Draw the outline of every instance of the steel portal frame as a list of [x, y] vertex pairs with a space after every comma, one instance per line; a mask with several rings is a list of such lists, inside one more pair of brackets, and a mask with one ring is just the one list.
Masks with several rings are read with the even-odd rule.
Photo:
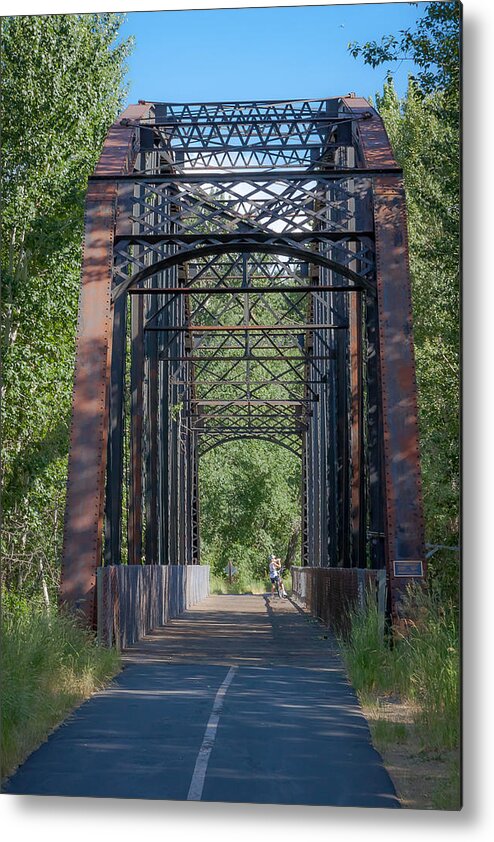
[[401, 170], [394, 158], [381, 119], [367, 101], [352, 95], [329, 99], [186, 104], [141, 102], [128, 108], [110, 130], [87, 193], [85, 230], [60, 597], [95, 623], [95, 571], [100, 564], [193, 563], [200, 562], [198, 464], [200, 456], [223, 442], [261, 438], [285, 447], [302, 459], [302, 564], [326, 566], [387, 568], [391, 609], [397, 617], [405, 584], [425, 575], [425, 559], [405, 202]]

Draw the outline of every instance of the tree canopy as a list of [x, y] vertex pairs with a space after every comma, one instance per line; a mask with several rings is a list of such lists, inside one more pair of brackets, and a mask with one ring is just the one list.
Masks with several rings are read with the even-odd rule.
[[[426, 522], [426, 538], [431, 543], [457, 545], [459, 535], [460, 437], [459, 423], [460, 405], [460, 52], [461, 6], [458, 2], [429, 3], [415, 30], [383, 37], [381, 43], [349, 44], [349, 50], [372, 66], [411, 58], [418, 69], [409, 78], [408, 92], [403, 100], [398, 98], [390, 73], [381, 93], [376, 95], [376, 106], [384, 121], [396, 158], [403, 168], [407, 205], [419, 406], [420, 435]], [[431, 560], [431, 570], [450, 592], [458, 592], [457, 556], [448, 552]]]
[[[383, 36], [380, 42], [371, 41], [360, 44], [352, 41], [349, 45], [349, 50], [354, 57], [361, 56], [365, 63], [373, 67], [386, 63], [410, 61], [416, 66], [415, 74], [410, 74], [417, 87], [425, 94], [443, 93], [453, 102], [458, 103], [460, 88], [460, 48], [461, 4], [454, 0], [450, 2], [433, 2], [426, 5], [424, 15], [419, 19], [415, 30], [409, 29], [401, 31], [398, 36], [393, 34]], [[418, 2], [409, 4], [418, 7]]]
[[65, 490], [67, 448], [83, 226], [84, 196], [88, 178], [98, 158], [104, 138], [124, 101], [125, 61], [132, 43], [117, 40], [123, 17], [112, 14], [69, 15], [8, 17], [2, 20], [2, 234], [0, 256], [2, 277], [3, 445], [4, 579], [35, 587], [41, 563], [56, 576]]
[[247, 584], [252, 577], [265, 579], [267, 570], [267, 558], [271, 551], [285, 559], [292, 535], [297, 536], [300, 528], [300, 459], [285, 449], [267, 442], [247, 441], [227, 443], [205, 454], [200, 461], [202, 552], [204, 561], [210, 564], [214, 573], [221, 574], [229, 559], [238, 567], [241, 580]]

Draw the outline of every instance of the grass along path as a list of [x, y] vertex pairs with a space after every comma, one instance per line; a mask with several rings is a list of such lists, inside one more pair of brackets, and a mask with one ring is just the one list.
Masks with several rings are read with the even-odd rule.
[[114, 650], [108, 650], [98, 646], [93, 635], [80, 627], [73, 619], [54, 608], [49, 612], [42, 606], [33, 606], [13, 595], [4, 593], [2, 597], [2, 679], [0, 703], [1, 707], [1, 779], [12, 774], [18, 765], [47, 738], [50, 732], [65, 719], [75, 707], [108, 682], [120, 669], [120, 659]]
[[374, 744], [379, 752], [394, 782], [404, 808], [419, 809], [459, 810], [461, 806], [460, 765], [460, 674], [458, 612], [437, 594], [433, 595], [418, 590], [410, 593], [405, 615], [410, 618], [403, 632], [395, 632], [392, 645], [380, 636], [378, 614], [375, 605], [370, 601], [365, 611], [352, 613], [352, 631], [349, 639], [340, 642], [349, 677], [357, 692], [370, 726]]

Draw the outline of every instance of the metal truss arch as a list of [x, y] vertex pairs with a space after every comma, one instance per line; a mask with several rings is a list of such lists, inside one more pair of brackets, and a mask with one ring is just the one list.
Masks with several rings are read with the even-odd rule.
[[290, 452], [298, 458], [302, 457], [301, 449], [290, 445], [283, 441], [281, 441], [277, 438], [263, 435], [243, 434], [245, 435], [235, 435], [210, 443], [205, 446], [201, 447], [200, 456], [202, 456], [216, 448], [234, 441], [245, 440], [264, 441], [283, 448]]
[[353, 283], [348, 289], [366, 289], [370, 294], [375, 295], [375, 289], [373, 285], [366, 277], [351, 270], [343, 264], [329, 258], [313, 250], [302, 249], [294, 245], [279, 243], [254, 242], [250, 241], [237, 243], [200, 245], [185, 251], [175, 253], [141, 270], [127, 280], [115, 286], [113, 292], [113, 300], [117, 300], [121, 295], [131, 291], [144, 281], [168, 270], [182, 265], [201, 257], [226, 254], [234, 251], [239, 254], [246, 253], [254, 253], [276, 255], [291, 257], [297, 260], [308, 262], [331, 271], [338, 277], [342, 277]]
[[142, 103], [130, 107], [111, 128], [88, 188], [60, 597], [94, 623], [96, 568], [101, 564], [187, 564], [200, 562], [198, 467], [200, 455], [223, 441], [264, 439], [302, 455], [303, 564], [387, 568], [392, 610], [397, 614], [406, 584], [425, 575], [424, 544], [405, 205], [402, 178], [379, 115], [364, 99], [349, 96], [310, 100], [209, 103]]

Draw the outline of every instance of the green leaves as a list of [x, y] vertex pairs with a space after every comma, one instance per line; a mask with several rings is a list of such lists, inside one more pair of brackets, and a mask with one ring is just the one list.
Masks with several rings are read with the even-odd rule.
[[439, 92], [424, 97], [411, 80], [406, 99], [402, 102], [398, 101], [391, 82], [387, 83], [382, 97], [377, 97], [377, 106], [384, 120], [396, 156], [403, 167], [407, 199], [417, 375], [419, 395], [419, 412], [427, 533], [428, 540], [433, 543], [457, 542], [459, 493], [459, 398], [460, 378], [459, 361], [460, 322], [459, 279], [459, 134], [457, 120], [447, 119], [448, 109], [443, 108], [447, 94]]
[[125, 64], [130, 42], [117, 43], [120, 15], [86, 15], [22, 16], [2, 19], [2, 231], [0, 258], [2, 275], [3, 443], [4, 484], [3, 488], [5, 580], [30, 588], [37, 586], [37, 553], [42, 549], [51, 584], [56, 585], [66, 474], [66, 463], [83, 227], [84, 199], [87, 180], [97, 160], [106, 132], [123, 104]]
[[299, 516], [300, 461], [292, 453], [264, 441], [245, 441], [222, 445], [201, 457], [200, 468], [201, 515], [201, 534], [203, 545], [203, 560], [212, 565], [213, 572], [221, 574], [227, 561], [231, 560], [252, 577], [265, 577], [268, 553], [274, 552], [281, 557], [285, 556], [290, 538]]
[[403, 30], [399, 33], [399, 37], [392, 35], [383, 36], [380, 43], [373, 41], [360, 45], [355, 42], [349, 44], [348, 49], [355, 58], [361, 56], [366, 64], [375, 67], [387, 62], [412, 61], [419, 69], [415, 80], [422, 93], [426, 95], [444, 91], [448, 98], [458, 103], [459, 91], [460, 56], [460, 34], [461, 6], [459, 2], [434, 2], [427, 4], [425, 12], [418, 22], [415, 31]]
[[[432, 543], [457, 543], [459, 527], [459, 477], [460, 449], [459, 426], [460, 387], [460, 295], [459, 280], [460, 258], [460, 159], [459, 96], [460, 4], [452, 3], [429, 3], [415, 31], [401, 32], [399, 38], [385, 37], [380, 44], [351, 45], [352, 54], [375, 66], [386, 61], [394, 61], [405, 55], [412, 59], [421, 71], [410, 79], [406, 99], [399, 101], [390, 76], [381, 94], [376, 96], [376, 106], [384, 121], [396, 157], [403, 168], [407, 203], [419, 409], [419, 419], [427, 540]], [[431, 560], [431, 573], [456, 600], [458, 584], [456, 565], [438, 555]], [[456, 570], [456, 591], [452, 584], [452, 567]]]

